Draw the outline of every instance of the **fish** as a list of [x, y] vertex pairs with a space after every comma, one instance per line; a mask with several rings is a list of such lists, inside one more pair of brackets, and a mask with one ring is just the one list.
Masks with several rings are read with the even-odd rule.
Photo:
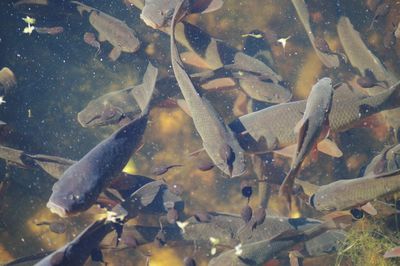
[[382, 174], [386, 172], [391, 172], [396, 170], [400, 168], [400, 144], [396, 144], [398, 145], [393, 145], [385, 148], [380, 154], [376, 155], [366, 167], [364, 173], [365, 176], [369, 175], [373, 175]]
[[[386, 68], [379, 58], [374, 55], [368, 48], [362, 39], [360, 33], [356, 30], [354, 28], [349, 18], [343, 16], [339, 18], [337, 26], [338, 36], [344, 50], [352, 66], [356, 68], [362, 75], [367, 71], [371, 71], [379, 82], [383, 82], [388, 84], [388, 86], [392, 86], [397, 82], [398, 78]], [[395, 139], [399, 139], [400, 120], [398, 118], [400, 115], [400, 109], [396, 108], [395, 109], [383, 112], [384, 119], [391, 128]], [[370, 95], [374, 95], [383, 92], [387, 89], [379, 85], [365, 90]]]
[[[168, 26], [170, 25], [174, 11], [177, 5], [181, 1], [177, 0], [145, 0], [143, 8], [141, 12], [140, 17], [146, 25], [155, 29]], [[215, 11], [221, 8], [223, 4], [223, 0], [197, 0], [193, 1], [187, 1], [185, 14], [180, 20], [184, 18], [187, 14], [203, 13], [207, 13]]]
[[106, 235], [113, 231], [113, 225], [111, 222], [107, 222], [105, 218], [94, 222], [78, 235], [74, 240], [55, 251], [41, 260], [34, 265], [37, 266], [45, 266], [68, 265], [84, 265], [88, 258], [90, 256], [97, 250], [100, 243]]
[[237, 177], [245, 173], [245, 164], [244, 153], [232, 132], [225, 124], [222, 119], [210, 103], [203, 97], [199, 93], [194, 86], [191, 79], [185, 70], [176, 46], [174, 34], [175, 30], [175, 19], [183, 6], [184, 1], [182, 1], [175, 10], [171, 27], [171, 56], [172, 66], [178, 83], [190, 111], [195, 127], [203, 142], [203, 146], [210, 158], [220, 170], [230, 177]]
[[[296, 135], [293, 129], [301, 118], [306, 106], [306, 101], [302, 100], [276, 105], [251, 113], [242, 116], [232, 121], [229, 126], [236, 136], [241, 146], [245, 152], [258, 154], [272, 152], [278, 152], [283, 149], [295, 145], [297, 140]], [[329, 125], [332, 132], [342, 132], [352, 127], [356, 123], [364, 118], [385, 110], [390, 110], [400, 106], [400, 82], [381, 93], [373, 96], [369, 96], [350, 89], [345, 83], [336, 89], [333, 95], [332, 108], [329, 117]], [[330, 153], [328, 149], [322, 152]]]
[[309, 13], [307, 9], [307, 6], [304, 0], [291, 0], [292, 4], [293, 4], [300, 19], [303, 25], [314, 50], [320, 60], [326, 67], [331, 68], [336, 68], [340, 65], [340, 61], [338, 56], [337, 54], [327, 53], [324, 51], [319, 50], [316, 45], [315, 38], [311, 28], [310, 21], [310, 17]]
[[64, 32], [64, 28], [60, 26], [50, 27], [39, 27], [35, 26], [34, 29], [37, 33], [42, 34], [56, 35], [61, 33]]
[[269, 260], [275, 258], [280, 253], [286, 251], [298, 243], [307, 241], [326, 232], [330, 229], [335, 229], [336, 227], [333, 222], [323, 222], [305, 231], [299, 230], [289, 230], [276, 234], [274, 237], [256, 242], [242, 244], [239, 252], [235, 249], [228, 250], [220, 254], [219, 256], [212, 258], [208, 265], [210, 266], [217, 265], [262, 265]]
[[82, 127], [95, 127], [123, 123], [130, 120], [134, 120], [139, 117], [146, 106], [152, 107], [153, 103], [151, 103], [152, 95], [155, 95], [154, 98], [160, 99], [160, 93], [156, 90], [157, 70], [149, 64], [143, 77], [141, 84], [132, 87], [117, 91], [108, 93], [96, 99], [90, 101], [85, 108], [78, 113], [77, 118], [78, 121]]
[[101, 42], [107, 41], [114, 47], [109, 54], [110, 61], [116, 61], [122, 53], [120, 52], [132, 53], [136, 52], [140, 47], [140, 40], [136, 36], [136, 34], [133, 29], [132, 29], [123, 22], [95, 8], [93, 8], [77, 1], [71, 1], [71, 3], [76, 4], [78, 11], [82, 16], [84, 11], [89, 13], [89, 21], [92, 26], [97, 30], [98, 34], [98, 40]]
[[332, 106], [333, 90], [332, 80], [329, 78], [322, 78], [313, 86], [307, 100], [306, 107], [303, 116], [294, 129], [298, 137], [296, 152], [289, 171], [281, 185], [279, 192], [279, 196], [284, 196], [290, 204], [294, 180], [298, 173], [305, 158], [317, 144], [318, 140], [327, 136], [327, 132], [329, 129], [329, 115]]
[[385, 16], [389, 13], [390, 9], [390, 5], [385, 3], [378, 5], [375, 11], [374, 16], [370, 25], [370, 29], [372, 29], [375, 22], [376, 22], [381, 18]]
[[[97, 145], [82, 158], [66, 170], [58, 181], [53, 186], [51, 195], [47, 205], [50, 210], [62, 217], [77, 214], [90, 208], [96, 201], [99, 195], [122, 170], [127, 163], [131, 155], [140, 145], [148, 120], [148, 106], [141, 106], [144, 108], [141, 116], [122, 127], [117, 131]], [[157, 69], [150, 65], [149, 66], [157, 74]]]
[[47, 221], [43, 221], [35, 224], [38, 226], [48, 226], [51, 232], [59, 234], [61, 234], [65, 233], [67, 227], [65, 223], [61, 222], [54, 221], [52, 222]]
[[339, 180], [319, 187], [317, 191], [310, 197], [309, 204], [315, 209], [319, 211], [326, 211], [345, 210], [362, 207], [371, 201], [382, 196], [393, 193], [400, 190], [400, 170], [396, 170], [391, 172], [387, 172], [375, 175], [368, 175], [358, 178]]

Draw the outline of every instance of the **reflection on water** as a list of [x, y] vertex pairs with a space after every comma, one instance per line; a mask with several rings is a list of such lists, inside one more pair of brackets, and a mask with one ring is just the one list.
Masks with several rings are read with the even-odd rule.
[[[85, 16], [81, 17], [67, 1], [55, 1], [51, 7], [36, 5], [31, 9], [21, 6], [13, 7], [13, 0], [0, 1], [0, 34], [0, 68], [9, 67], [16, 75], [17, 85], [5, 92], [5, 103], [0, 104], [0, 120], [8, 124], [0, 128], [0, 144], [35, 154], [48, 154], [78, 160], [99, 142], [117, 129], [118, 125], [94, 128], [82, 128], [77, 121], [77, 113], [83, 109], [89, 101], [107, 93], [140, 83], [149, 59], [158, 67], [161, 78], [174, 74], [170, 66], [168, 35], [148, 27], [139, 19], [140, 10], [126, 1], [84, 1], [118, 18], [134, 29], [143, 44], [137, 53], [123, 53], [114, 63], [107, 58], [113, 46], [102, 41], [100, 51], [84, 42], [85, 32], [95, 32]], [[362, 75], [348, 62], [336, 69], [325, 67], [317, 56], [297, 15], [291, 1], [244, 1], [226, 0], [221, 10], [207, 14], [190, 16], [188, 20], [216, 38], [225, 41], [239, 50], [243, 49], [243, 35], [255, 29], [264, 33], [269, 44], [268, 65], [278, 73], [293, 92], [293, 100], [305, 99], [316, 80], [328, 75], [336, 83], [348, 81], [355, 84], [355, 75]], [[126, 172], [150, 176], [155, 167], [182, 163], [183, 167], [171, 169], [161, 177], [168, 183], [182, 186], [186, 214], [190, 215], [200, 210], [239, 213], [246, 202], [240, 191], [240, 179], [255, 179], [257, 170], [252, 168], [248, 158], [249, 170], [245, 176], [234, 180], [226, 179], [216, 167], [209, 171], [199, 171], [199, 162], [210, 161], [204, 151], [193, 157], [189, 154], [202, 148], [202, 143], [189, 116], [177, 106], [166, 101], [152, 109], [142, 148], [133, 155]], [[45, 207], [54, 181], [42, 171], [21, 169], [1, 161], [0, 216], [0, 262], [60, 247], [71, 240], [103, 211], [95, 207], [77, 217], [67, 218], [66, 232], [61, 234], [54, 233], [46, 226], [36, 226], [37, 223], [61, 220]], [[314, 35], [325, 39], [332, 51], [344, 53], [337, 35], [336, 26], [341, 15], [348, 16], [366, 44], [383, 63], [394, 77], [399, 77], [400, 41], [395, 39], [393, 25], [399, 24], [400, 6], [393, 1], [383, 1], [391, 6], [383, 16], [376, 16], [373, 28], [369, 29], [374, 17], [374, 1], [307, 1]], [[349, 131], [332, 134], [344, 153], [342, 158], [336, 159], [320, 154], [317, 160], [306, 159], [300, 177], [315, 184], [327, 184], [338, 179], [357, 177], [361, 169], [387, 145], [394, 144], [392, 134], [381, 116], [374, 116]], [[305, 265], [337, 264], [344, 265], [396, 265], [397, 259], [383, 259], [383, 252], [399, 244], [397, 217], [381, 215], [377, 217], [368, 217], [350, 230], [349, 235], [339, 253], [321, 258], [304, 259]], [[172, 243], [166, 247], [160, 248], [150, 244], [135, 250], [123, 250], [116, 252], [104, 252], [108, 265], [145, 265], [147, 259], [151, 265], [180, 265], [186, 255], [194, 256], [199, 265], [208, 265], [210, 247], [196, 251], [193, 246], [180, 243]], [[226, 121], [232, 121], [235, 101], [242, 92], [237, 89], [207, 92], [206, 96]], [[272, 186], [272, 195], [268, 204], [267, 214], [296, 217], [300, 215], [319, 219], [323, 216], [302, 202], [301, 208], [289, 212], [284, 201], [277, 197], [276, 186]], [[275, 184], [281, 182], [291, 163], [284, 156], [265, 156], [269, 163], [266, 174]], [[27, 24], [21, 19], [27, 15], [34, 17], [39, 27], [63, 27], [64, 32], [57, 34], [22, 33]], [[142, 224], [158, 226], [158, 217], [139, 216], [128, 224]], [[259, 203], [257, 188], [249, 203], [255, 211]], [[391, 203], [397, 198], [396, 194], [381, 199]], [[289, 37], [284, 50], [278, 39]], [[288, 263], [288, 259], [282, 259], [281, 265]], [[393, 39], [389, 40], [388, 32], [393, 33]], [[241, 112], [248, 112], [245, 104]], [[230, 247], [220, 247], [219, 252]]]

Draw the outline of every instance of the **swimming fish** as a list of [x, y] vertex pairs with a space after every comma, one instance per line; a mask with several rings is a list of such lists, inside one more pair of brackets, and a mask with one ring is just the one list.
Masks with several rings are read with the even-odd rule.
[[89, 32], [85, 32], [83, 38], [84, 42], [97, 49], [96, 54], [100, 53], [101, 47], [100, 48], [100, 43], [97, 41], [95, 36], [94, 33]]
[[93, 223], [89, 226], [77, 236], [74, 240], [50, 254], [43, 259], [34, 265], [37, 266], [41, 266], [74, 265], [78, 266], [80, 265], [84, 265], [88, 258], [90, 256], [97, 250], [100, 243], [103, 239], [108, 233], [112, 232], [113, 228], [113, 224], [103, 219]]
[[34, 29], [37, 33], [42, 34], [56, 35], [62, 33], [64, 30], [64, 28], [60, 26], [50, 27], [39, 27], [35, 26]]
[[279, 191], [280, 196], [284, 196], [290, 204], [290, 200], [295, 177], [296, 177], [305, 158], [317, 144], [318, 141], [321, 137], [325, 139], [328, 129], [329, 131], [329, 114], [331, 110], [333, 95], [333, 89], [332, 80], [329, 78], [322, 78], [313, 86], [307, 100], [306, 107], [302, 118], [295, 127], [296, 134], [298, 134], [298, 138], [295, 156], [293, 158], [291, 167], [282, 184]]
[[[169, 26], [171, 22], [174, 11], [176, 7], [180, 0], [144, 0], [144, 6], [140, 15], [140, 18], [144, 21], [146, 25], [156, 29], [163, 27]], [[203, 13], [207, 13], [212, 12], [221, 8], [223, 4], [223, 0], [191, 0], [186, 3], [186, 14]], [[179, 19], [180, 21], [183, 17]]]
[[102, 126], [120, 123], [135, 119], [141, 115], [143, 109], [147, 106], [152, 107], [150, 103], [153, 93], [158, 98], [160, 97], [158, 91], [154, 93], [157, 79], [157, 70], [149, 64], [143, 77], [141, 84], [132, 87], [117, 91], [108, 93], [96, 99], [90, 101], [84, 109], [78, 113], [77, 118], [79, 123], [84, 127], [91, 127]]
[[400, 144], [395, 145], [391, 146], [385, 148], [381, 153], [375, 156], [367, 166], [365, 169], [364, 175], [373, 175], [382, 174], [386, 172], [391, 172], [396, 170], [400, 168]]
[[[262, 153], [278, 151], [284, 148], [295, 144], [297, 140], [296, 135], [293, 129], [301, 118], [306, 106], [306, 100], [285, 103], [266, 108], [240, 117], [231, 122], [229, 126], [236, 135], [242, 148], [247, 152], [254, 153]], [[344, 131], [348, 129], [357, 122], [364, 118], [384, 110], [389, 110], [400, 106], [400, 81], [398, 83], [381, 93], [373, 96], [369, 96], [349, 89], [347, 85], [343, 84], [335, 90], [333, 95], [332, 108], [329, 117], [329, 124], [331, 131], [336, 132]], [[330, 150], [322, 150], [326, 153]]]
[[7, 67], [3, 67], [0, 71], [0, 88], [6, 92], [11, 88], [17, 85], [16, 77], [15, 76], [11, 69]]
[[132, 53], [136, 51], [140, 48], [140, 43], [139, 39], [135, 36], [135, 32], [123, 22], [95, 8], [86, 5], [76, 1], [71, 1], [71, 3], [76, 4], [79, 12], [82, 16], [85, 11], [89, 13], [89, 21], [92, 26], [98, 31], [98, 40], [101, 42], [107, 41], [112, 44], [113, 48], [108, 57], [113, 61], [117, 60], [120, 56], [121, 52]]
[[391, 172], [387, 172], [375, 175], [368, 175], [359, 178], [339, 180], [326, 185], [320, 186], [316, 192], [310, 197], [310, 205], [317, 210], [322, 211], [327, 211], [344, 210], [361, 207], [370, 201], [380, 197], [400, 190], [400, 169]]
[[245, 173], [245, 164], [244, 153], [232, 132], [225, 124], [222, 119], [208, 101], [203, 97], [199, 93], [194, 86], [191, 79], [184, 69], [175, 42], [174, 31], [175, 33], [176, 16], [181, 11], [184, 1], [182, 1], [175, 10], [171, 27], [171, 59], [174, 73], [182, 93], [187, 103], [190, 112], [192, 116], [195, 127], [203, 142], [203, 147], [215, 165], [230, 177], [236, 177]]

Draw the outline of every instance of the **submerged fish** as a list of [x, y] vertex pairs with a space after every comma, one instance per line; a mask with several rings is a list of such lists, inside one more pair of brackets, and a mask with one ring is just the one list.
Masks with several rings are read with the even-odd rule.
[[138, 50], [140, 46], [140, 40], [135, 36], [135, 32], [123, 22], [101, 11], [76, 1], [71, 1], [71, 3], [76, 4], [81, 16], [85, 11], [89, 13], [89, 21], [92, 26], [98, 31], [98, 40], [101, 42], [107, 41], [112, 44], [113, 48], [108, 57], [113, 61], [117, 60], [121, 53], [121, 52], [132, 53]]
[[83, 38], [84, 42], [93, 47], [97, 49], [96, 53], [97, 55], [100, 51], [101, 50], [100, 43], [97, 41], [95, 36], [94, 33], [89, 32], [85, 32]]
[[0, 88], [2, 88], [6, 93], [7, 91], [7, 90], [15, 86], [16, 86], [17, 82], [14, 73], [7, 67], [3, 67], [0, 71]]
[[364, 175], [373, 175], [382, 174], [386, 172], [391, 172], [400, 169], [400, 144], [395, 145], [387, 147], [379, 154], [372, 159], [370, 163], [366, 167]]
[[60, 26], [57, 26], [53, 27], [34, 27], [34, 29], [37, 33], [42, 34], [56, 35], [62, 33], [64, 30], [64, 28]]
[[317, 144], [317, 143], [323, 133], [322, 138], [325, 138], [329, 125], [329, 114], [331, 110], [333, 94], [332, 80], [328, 78], [323, 78], [316, 83], [312, 88], [308, 98], [303, 116], [296, 126], [295, 129], [297, 135], [298, 133], [298, 138], [296, 150], [289, 173], [286, 176], [280, 188], [279, 193], [281, 196], [285, 196], [288, 202], [290, 202], [294, 180], [298, 173], [305, 158]]
[[[305, 111], [306, 100], [281, 104], [260, 110], [256, 112], [245, 115], [236, 119], [229, 125], [238, 138], [240, 144], [245, 151], [253, 153], [263, 153], [276, 151], [295, 144], [297, 140], [296, 135], [293, 130]], [[389, 110], [400, 106], [400, 83], [398, 83], [382, 93], [372, 96], [368, 96], [349, 89], [347, 85], [343, 85], [336, 89], [333, 96], [332, 107], [329, 117], [329, 123], [330, 129], [334, 132], [344, 131], [348, 129], [357, 122], [364, 118], [384, 110]]]
[[34, 265], [39, 266], [75, 265], [74, 266], [84, 265], [88, 258], [90, 256], [94, 254], [94, 252], [98, 251], [99, 245], [105, 236], [113, 230], [113, 224], [104, 219], [93, 223], [77, 236], [74, 240], [50, 254]]
[[[84, 109], [78, 113], [77, 120], [84, 127], [92, 127], [109, 125], [136, 119], [139, 117], [146, 106], [152, 107], [150, 103], [156, 84], [157, 76], [157, 72], [155, 68], [149, 65], [145, 73], [141, 84], [122, 90], [108, 93], [96, 99], [90, 101]], [[157, 97], [159, 93], [155, 92]]]
[[174, 34], [176, 21], [174, 20], [176, 16], [181, 10], [184, 1], [181, 1], [180, 5], [176, 8], [173, 21], [171, 25], [171, 59], [174, 73], [182, 93], [187, 103], [190, 112], [192, 116], [195, 127], [203, 142], [203, 147], [215, 165], [230, 177], [236, 177], [245, 173], [245, 164], [244, 153], [232, 132], [225, 124], [222, 119], [208, 101], [203, 97], [199, 93], [194, 86], [192, 80], [183, 68], [183, 64], [181, 60], [176, 47]]
[[360, 178], [340, 180], [326, 185], [320, 186], [316, 192], [310, 197], [310, 205], [320, 211], [326, 211], [343, 210], [360, 207], [364, 205], [370, 201], [382, 196], [399, 191], [400, 189], [400, 170], [396, 170], [396, 171], [374, 175], [368, 175]]
[[[155, 29], [168, 26], [170, 25], [173, 15], [174, 11], [180, 0], [144, 0], [144, 6], [140, 15], [140, 17], [145, 23], [147, 25]], [[223, 0], [192, 0], [186, 3], [186, 14], [203, 13], [208, 13], [217, 10], [223, 6]]]

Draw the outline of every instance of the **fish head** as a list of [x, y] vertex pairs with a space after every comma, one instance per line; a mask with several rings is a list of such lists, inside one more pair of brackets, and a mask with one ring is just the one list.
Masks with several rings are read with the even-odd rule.
[[[101, 187], [96, 184], [92, 184], [79, 182], [71, 182], [71, 178], [65, 178], [65, 173], [54, 185], [52, 190], [53, 190], [48, 202], [47, 205], [51, 212], [56, 214], [62, 217], [68, 217], [76, 215], [90, 208], [96, 201], [101, 191], [100, 190]], [[68, 169], [66, 173], [68, 174]]]
[[111, 104], [107, 102], [103, 104], [99, 103], [100, 102], [93, 100], [95, 101], [90, 101], [88, 105], [80, 112], [78, 114], [77, 118], [82, 127], [93, 127], [102, 126], [119, 123], [122, 119], [126, 117], [126, 116], [122, 109]]
[[176, 0], [171, 1], [171, 0], [155, 0], [151, 1], [145, 1], [145, 5], [141, 12], [140, 17], [144, 22], [148, 26], [157, 29], [169, 25], [173, 15], [177, 2]]
[[239, 79], [239, 83], [241, 88], [247, 95], [253, 99], [263, 102], [273, 103], [275, 104], [288, 102], [292, 96], [291, 90], [283, 85], [283, 82], [279, 82], [270, 78], [266, 77], [258, 77], [254, 75], [248, 74], [250, 75], [243, 76]]

